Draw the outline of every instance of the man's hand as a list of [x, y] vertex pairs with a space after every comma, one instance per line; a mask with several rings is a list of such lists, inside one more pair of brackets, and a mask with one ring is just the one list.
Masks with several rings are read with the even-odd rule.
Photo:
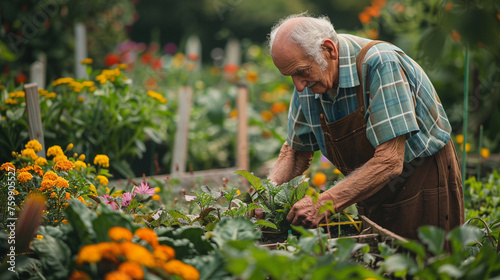
[[287, 216], [287, 220], [294, 225], [301, 225], [307, 228], [312, 228], [317, 227], [320, 222], [325, 219], [325, 215], [330, 216], [332, 212], [328, 211], [318, 216], [318, 210], [327, 199], [329, 198], [321, 195], [320, 196], [316, 204], [314, 204], [310, 196], [306, 196], [296, 203], [294, 205], [290, 211]]

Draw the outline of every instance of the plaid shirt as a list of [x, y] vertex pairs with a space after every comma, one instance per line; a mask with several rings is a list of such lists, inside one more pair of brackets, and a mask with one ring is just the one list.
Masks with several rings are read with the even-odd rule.
[[[401, 135], [406, 135], [405, 163], [417, 157], [424, 157], [432, 155], [442, 148], [450, 139], [451, 126], [437, 94], [432, 84], [421, 67], [408, 56], [399, 54], [402, 50], [392, 44], [381, 43], [372, 47], [366, 54], [363, 65], [370, 64], [370, 100], [365, 100], [367, 109], [365, 116], [367, 123], [366, 135], [371, 144], [375, 147], [389, 140]], [[356, 57], [360, 50], [370, 40], [350, 35], [339, 34], [339, 86], [336, 93], [314, 94], [307, 88], [302, 92], [294, 91], [289, 112], [287, 141], [293, 149], [312, 151], [320, 150], [325, 156], [327, 152], [319, 117], [320, 112], [324, 112], [328, 122], [333, 122], [353, 112], [358, 107], [355, 88], [359, 83], [356, 67]]]

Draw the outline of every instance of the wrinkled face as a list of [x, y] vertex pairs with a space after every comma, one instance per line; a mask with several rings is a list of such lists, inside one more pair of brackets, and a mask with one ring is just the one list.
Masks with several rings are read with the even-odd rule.
[[279, 43], [281, 42], [275, 42], [272, 49], [272, 58], [275, 65], [282, 74], [286, 76], [291, 76], [297, 91], [302, 92], [306, 87], [310, 88], [311, 92], [322, 94], [336, 89], [338, 85], [338, 56], [337, 47], [329, 40], [324, 40], [322, 47], [322, 54], [327, 63], [326, 69], [322, 70], [318, 63], [311, 57], [306, 54], [299, 46], [289, 42]]

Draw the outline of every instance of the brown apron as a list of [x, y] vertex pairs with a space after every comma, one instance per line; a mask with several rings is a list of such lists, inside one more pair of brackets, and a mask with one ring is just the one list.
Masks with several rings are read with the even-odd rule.
[[[395, 233], [408, 238], [417, 239], [417, 228], [424, 225], [431, 225], [438, 226], [448, 231], [464, 222], [464, 212], [462, 182], [459, 163], [454, 147], [450, 141], [442, 149], [432, 156], [421, 158], [417, 158], [405, 164], [401, 175], [393, 179], [378, 192], [367, 199], [357, 203], [359, 213], [364, 215], [383, 227]], [[324, 114], [320, 113], [320, 120], [328, 154], [328, 159], [346, 176], [355, 169], [361, 166], [373, 157], [375, 150], [366, 136], [366, 123], [364, 116], [366, 110], [364, 105], [362, 63], [365, 55], [369, 48], [382, 41], [370, 41], [360, 52], [357, 59], [358, 76], [361, 84], [356, 88], [358, 108], [350, 114], [332, 123], [328, 123]], [[369, 75], [366, 75], [366, 81], [365, 85], [369, 85]], [[369, 98], [369, 86], [366, 86], [366, 94]], [[370, 69], [366, 65], [366, 74]]]

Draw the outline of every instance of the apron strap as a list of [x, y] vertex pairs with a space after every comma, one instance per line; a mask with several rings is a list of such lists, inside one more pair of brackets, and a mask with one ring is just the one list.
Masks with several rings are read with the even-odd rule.
[[[383, 41], [377, 40], [373, 40], [366, 44], [360, 51], [357, 56], [356, 61], [357, 72], [359, 81], [359, 86], [356, 87], [356, 95], [357, 97], [358, 109], [360, 106], [363, 114], [365, 111], [365, 100], [363, 92], [365, 91], [363, 84], [363, 75], [362, 71], [364, 58], [369, 49], [373, 46], [379, 43], [386, 43]], [[369, 98], [370, 93], [369, 84], [369, 66], [368, 64], [365, 70], [366, 81], [365, 85], [369, 85], [366, 89], [366, 94]]]

